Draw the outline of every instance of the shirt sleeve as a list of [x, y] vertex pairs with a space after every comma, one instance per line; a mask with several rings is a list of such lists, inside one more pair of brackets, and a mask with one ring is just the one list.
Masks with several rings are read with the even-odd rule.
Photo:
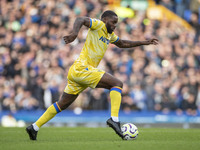
[[115, 35], [114, 31], [111, 36], [110, 43], [114, 43], [118, 41], [119, 39], [120, 38], [116, 35]]
[[101, 20], [95, 19], [90, 18], [90, 27], [89, 28], [93, 30], [95, 30], [101, 28], [103, 25], [104, 24]]

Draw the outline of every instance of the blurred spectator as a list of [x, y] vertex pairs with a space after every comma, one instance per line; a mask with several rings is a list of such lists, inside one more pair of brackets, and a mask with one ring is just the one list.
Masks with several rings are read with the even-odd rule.
[[147, 110], [151, 110], [150, 111], [154, 110], [155, 100], [154, 102], [155, 93], [155, 89], [153, 88], [154, 86], [154, 78], [149, 76], [148, 75], [145, 79], [145, 81], [143, 83], [144, 87], [144, 91], [146, 91], [146, 95], [147, 99], [146, 102], [147, 106]]
[[147, 104], [146, 106], [147, 97], [146, 93], [142, 88], [140, 84], [136, 84], [130, 92], [130, 95], [133, 102], [133, 104], [135, 104], [138, 110], [144, 110], [148, 109], [146, 108]]
[[107, 94], [105, 94], [103, 89], [95, 89], [97, 90], [93, 90], [91, 93], [91, 96], [89, 96], [89, 109], [96, 110], [107, 110], [109, 107], [108, 101], [108, 97]]
[[22, 98], [20, 99], [19, 106], [20, 109], [31, 110], [33, 110], [37, 108], [38, 106], [38, 101], [33, 97], [32, 96], [30, 90], [26, 89], [25, 89], [24, 93], [22, 94], [24, 94]]
[[190, 23], [193, 27], [195, 30], [195, 42], [198, 42], [200, 35], [200, 26], [199, 17], [200, 13], [199, 15], [197, 12], [193, 12], [195, 13], [192, 13], [190, 21]]
[[181, 108], [186, 111], [187, 114], [190, 115], [194, 115], [194, 117], [197, 113], [196, 107], [197, 107], [195, 103], [195, 95], [192, 95], [194, 94], [187, 92], [190, 90], [184, 89], [188, 91], [184, 91], [183, 99], [181, 104]]
[[[64, 45], [63, 41], [57, 38], [56, 34], [60, 32], [64, 35], [71, 32], [74, 20], [77, 16], [87, 16], [95, 18], [99, 18], [102, 12], [107, 9], [106, 1], [90, 0], [72, 0], [68, 1], [64, 0], [51, 1], [47, 0], [36, 1], [32, 0], [1, 0], [0, 3], [0, 110], [9, 110], [14, 112], [20, 109], [31, 110], [47, 108], [50, 104], [58, 100], [67, 83], [67, 72], [70, 66], [78, 56], [83, 46], [87, 33], [87, 28], [83, 27], [77, 39], [71, 45]], [[180, 112], [186, 111], [188, 115], [196, 115], [198, 110], [200, 110], [200, 84], [200, 43], [199, 10], [195, 7], [193, 2], [189, 5], [187, 0], [161, 0], [156, 2], [161, 4], [173, 11], [176, 11], [180, 16], [184, 16], [185, 10], [191, 9], [192, 15], [189, 15], [189, 20], [194, 29], [190, 31], [186, 29], [181, 25], [176, 22], [171, 22], [165, 19], [161, 21], [155, 20], [149, 20], [149, 24], [144, 24], [145, 12], [135, 12], [135, 18], [121, 18], [115, 32], [121, 39], [129, 39], [137, 41], [154, 36], [159, 39], [159, 46], [145, 46], [122, 50], [111, 44], [99, 66], [99, 68], [111, 73], [124, 82], [122, 102], [121, 109], [126, 112], [133, 110], [151, 110], [167, 112], [177, 110]], [[100, 89], [90, 90], [88, 87], [68, 109], [78, 108], [94, 110], [102, 110], [109, 109], [109, 96], [108, 91]], [[198, 4], [199, 0], [194, 2]]]

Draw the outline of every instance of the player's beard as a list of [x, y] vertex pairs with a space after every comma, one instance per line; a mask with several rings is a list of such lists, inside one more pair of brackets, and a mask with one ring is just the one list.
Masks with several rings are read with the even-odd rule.
[[107, 26], [107, 31], [110, 35], [113, 31], [110, 26]]

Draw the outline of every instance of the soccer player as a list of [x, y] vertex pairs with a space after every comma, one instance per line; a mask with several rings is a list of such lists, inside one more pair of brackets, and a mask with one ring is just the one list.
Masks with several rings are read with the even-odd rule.
[[120, 80], [102, 70], [96, 68], [100, 62], [104, 55], [108, 47], [109, 43], [114, 44], [118, 47], [123, 48], [129, 48], [143, 45], [158, 44], [158, 40], [153, 38], [149, 40], [143, 41], [138, 41], [122, 40], [113, 32], [117, 25], [118, 21], [118, 17], [116, 13], [110, 10], [106, 10], [101, 16], [101, 20], [84, 17], [78, 17], [75, 21], [73, 27], [73, 32], [68, 35], [63, 37], [66, 44], [73, 42], [76, 38], [80, 30], [83, 25], [89, 28], [88, 34], [84, 45], [79, 57], [70, 68], [67, 78], [68, 79], [68, 83], [59, 101], [51, 105], [39, 119], [34, 123], [26, 128], [27, 133], [28, 133], [31, 140], [36, 140], [38, 131], [40, 127], [46, 123], [51, 119], [58, 113], [67, 108], [77, 97], [80, 93], [88, 87], [95, 88], [105, 88], [110, 90], [111, 108], [111, 118], [107, 119], [107, 123], [123, 140], [122, 130], [121, 132], [120, 123], [118, 117], [118, 113], [120, 108], [121, 100], [121, 96], [123, 84]]

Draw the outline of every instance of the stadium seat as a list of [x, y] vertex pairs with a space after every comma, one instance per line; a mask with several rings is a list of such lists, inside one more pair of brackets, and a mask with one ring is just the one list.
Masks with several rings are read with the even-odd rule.
[[185, 10], [184, 13], [184, 19], [189, 22], [190, 20], [191, 14], [192, 14], [191, 10]]

